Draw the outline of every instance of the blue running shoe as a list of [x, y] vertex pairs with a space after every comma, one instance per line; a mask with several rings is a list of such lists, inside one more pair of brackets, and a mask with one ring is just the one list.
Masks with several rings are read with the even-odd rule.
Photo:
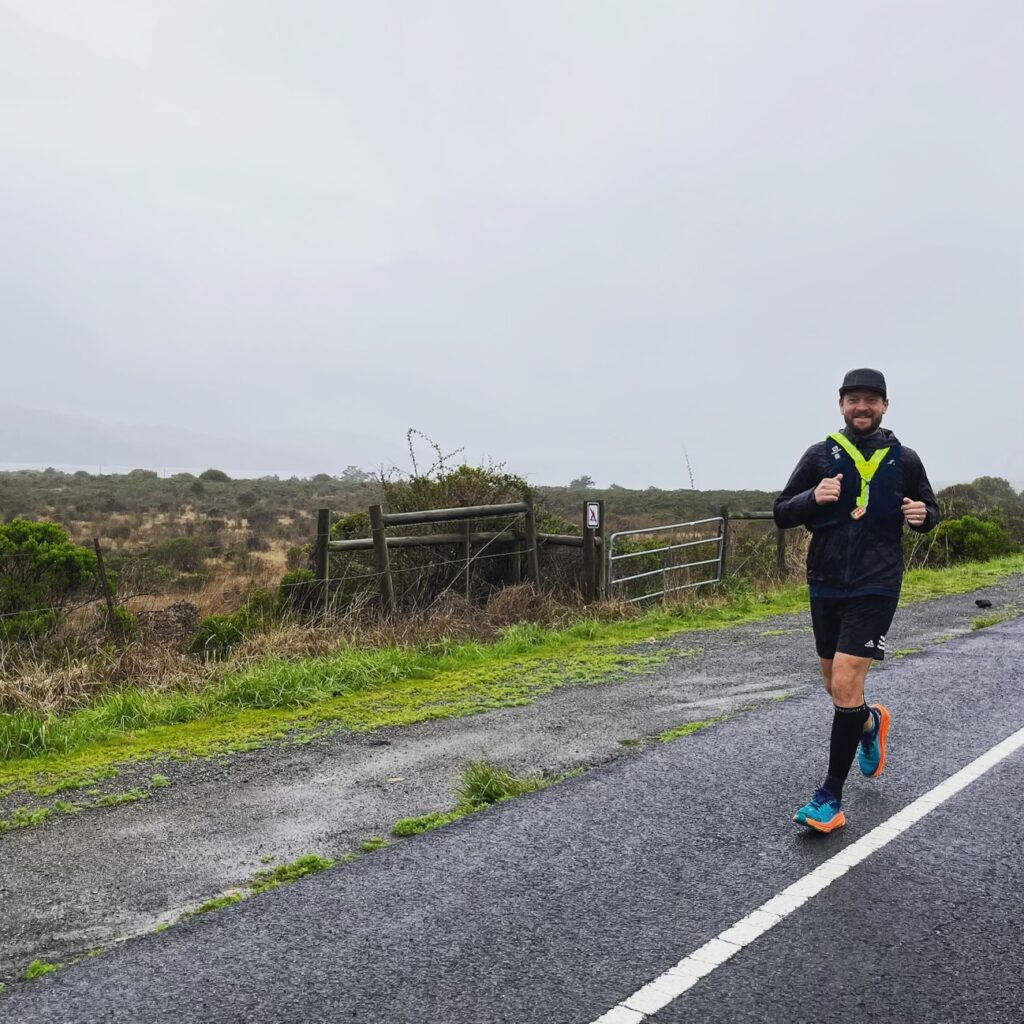
[[886, 741], [891, 722], [890, 712], [884, 705], [878, 704], [870, 707], [871, 714], [874, 719], [874, 729], [864, 734], [860, 741], [857, 754], [859, 767], [862, 773], [869, 778], [876, 778], [882, 774], [886, 765]]
[[797, 810], [793, 818], [794, 822], [811, 828], [819, 832], [828, 833], [844, 825], [846, 821], [841, 802], [837, 799], [827, 790], [820, 788], [815, 794], [812, 800]]

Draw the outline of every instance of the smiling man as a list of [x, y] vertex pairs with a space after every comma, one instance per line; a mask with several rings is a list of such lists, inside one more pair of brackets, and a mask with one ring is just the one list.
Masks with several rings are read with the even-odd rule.
[[810, 801], [796, 811], [793, 821], [825, 833], [846, 824], [842, 803], [843, 787], [856, 754], [861, 772], [872, 779], [882, 774], [886, 763], [886, 741], [892, 716], [886, 706], [865, 704], [865, 679], [872, 662], [884, 658], [885, 638], [896, 610], [903, 580], [903, 526], [922, 533], [932, 529], [940, 519], [935, 498], [920, 458], [880, 424], [889, 406], [884, 375], [876, 369], [862, 368], [847, 372], [839, 392], [839, 405], [846, 427], [807, 449], [774, 505], [775, 523], [782, 528], [805, 526], [812, 534], [807, 563], [813, 631], [825, 686], [834, 706], [827, 776]]

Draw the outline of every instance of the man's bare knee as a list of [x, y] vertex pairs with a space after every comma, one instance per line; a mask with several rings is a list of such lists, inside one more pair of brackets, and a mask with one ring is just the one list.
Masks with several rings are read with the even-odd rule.
[[834, 660], [831, 677], [831, 693], [835, 704], [840, 707], [856, 707], [864, 703], [864, 684], [872, 659], [842, 654], [837, 654]]

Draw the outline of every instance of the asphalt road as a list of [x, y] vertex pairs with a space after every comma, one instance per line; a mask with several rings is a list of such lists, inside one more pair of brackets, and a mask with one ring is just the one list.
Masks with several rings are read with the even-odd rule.
[[[20, 1022], [318, 1022], [488, 1024], [589, 1024], [667, 968], [1024, 725], [1024, 620], [1017, 619], [892, 663], [872, 680], [868, 698], [886, 701], [894, 714], [887, 773], [875, 783], [851, 776], [845, 803], [850, 825], [829, 838], [803, 832], [788, 818], [810, 794], [823, 767], [830, 716], [824, 695], [807, 695], [762, 707], [701, 733], [598, 768], [591, 773], [296, 884], [121, 947], [0, 996], [0, 1019]], [[1024, 827], [1017, 809], [1024, 772], [1024, 752], [1019, 750], [836, 882], [653, 1017], [649, 1021], [844, 1021], [1023, 1022]]]

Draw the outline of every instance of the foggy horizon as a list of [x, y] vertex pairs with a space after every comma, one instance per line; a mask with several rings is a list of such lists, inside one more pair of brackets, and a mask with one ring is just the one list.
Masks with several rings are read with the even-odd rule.
[[297, 475], [409, 464], [404, 432], [412, 426], [473, 465], [490, 459], [535, 483], [558, 484], [587, 473], [602, 486], [685, 488], [712, 489], [781, 489], [802, 451], [840, 426], [836, 389], [851, 366], [875, 366], [887, 373], [891, 406], [883, 424], [919, 453], [933, 482], [967, 481], [985, 475], [1024, 480], [1018, 383], [1023, 373], [1024, 95], [1018, 84], [1024, 8], [1012, 2], [865, 4], [702, 2], [639, 5], [414, 3], [272, 5], [13, 1], [0, 9], [0, 295], [4, 388], [0, 398], [0, 457], [4, 464], [200, 468]]

